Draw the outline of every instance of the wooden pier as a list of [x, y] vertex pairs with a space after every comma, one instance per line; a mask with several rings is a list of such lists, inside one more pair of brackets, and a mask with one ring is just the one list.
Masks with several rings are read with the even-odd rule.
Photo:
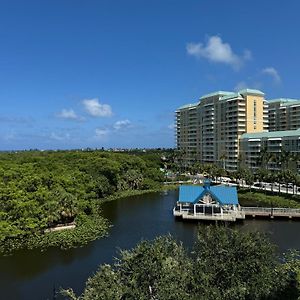
[[253, 207], [241, 207], [241, 211], [246, 215], [244, 216], [252, 216], [254, 219], [256, 216], [263, 217], [271, 217], [269, 218], [279, 217], [296, 218], [300, 218], [300, 209], [286, 208], [273, 208]]
[[247, 217], [257, 217], [270, 218], [272, 219], [276, 217], [281, 218], [285, 217], [290, 219], [295, 218], [300, 218], [300, 208], [280, 208], [268, 207], [270, 208], [262, 207], [243, 207], [239, 205], [237, 190], [235, 187], [216, 186], [211, 186], [209, 180], [206, 180], [203, 186], [193, 185], [182, 185], [179, 189], [179, 198], [173, 210], [173, 216], [184, 219], [210, 221], [225, 221], [234, 222], [239, 220], [243, 220]]
[[179, 207], [175, 207], [173, 210], [173, 215], [176, 217], [180, 217], [183, 219], [195, 220], [212, 221], [225, 221], [234, 222], [238, 220], [242, 220], [248, 217], [254, 217], [252, 218], [259, 217], [270, 218], [272, 219], [276, 217], [281, 218], [290, 218], [288, 219], [296, 218], [300, 218], [300, 209], [284, 208], [274, 208], [252, 207], [240, 207], [240, 209], [236, 211], [224, 211], [222, 214], [218, 213], [198, 213], [191, 209], [179, 209]]

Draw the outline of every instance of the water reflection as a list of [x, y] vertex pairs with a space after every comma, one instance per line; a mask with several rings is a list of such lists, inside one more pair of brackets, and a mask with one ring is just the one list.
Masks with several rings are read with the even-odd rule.
[[16, 280], [30, 279], [50, 268], [53, 268], [57, 266], [66, 266], [71, 265], [74, 261], [82, 259], [90, 254], [94, 246], [92, 243], [83, 248], [71, 249], [67, 251], [62, 250], [55, 248], [51, 248], [46, 251], [42, 252], [36, 249], [28, 251], [17, 251], [14, 255], [6, 257], [0, 257], [0, 281], [3, 277], [8, 278], [12, 278]]

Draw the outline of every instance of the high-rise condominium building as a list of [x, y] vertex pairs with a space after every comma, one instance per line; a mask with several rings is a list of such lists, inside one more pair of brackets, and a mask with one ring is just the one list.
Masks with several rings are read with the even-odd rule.
[[243, 155], [244, 160], [243, 161], [249, 168], [255, 171], [262, 167], [271, 170], [277, 171], [284, 168], [288, 168], [299, 172], [300, 168], [299, 160], [300, 146], [300, 128], [295, 130], [275, 131], [256, 133], [246, 133], [241, 136], [240, 143], [240, 151]]
[[187, 162], [199, 161], [202, 163], [217, 163], [229, 170], [236, 170], [240, 154], [239, 147], [239, 142], [240, 136], [244, 133], [252, 133], [266, 131], [268, 130], [268, 106], [264, 97], [264, 93], [258, 90], [245, 89], [238, 92], [228, 92], [220, 91], [202, 96], [197, 103], [189, 104], [180, 107], [176, 112], [176, 139], [177, 149], [183, 153]]
[[292, 99], [282, 99], [269, 100], [269, 107], [268, 111], [269, 123], [269, 132], [257, 133], [247, 133], [242, 135], [240, 141], [240, 152], [243, 157], [245, 164], [254, 171], [262, 167], [277, 171], [288, 167], [294, 171], [300, 171], [300, 100]]
[[289, 99], [279, 98], [281, 99], [269, 100], [269, 130], [271, 131], [294, 130], [300, 128], [300, 100], [293, 99]]

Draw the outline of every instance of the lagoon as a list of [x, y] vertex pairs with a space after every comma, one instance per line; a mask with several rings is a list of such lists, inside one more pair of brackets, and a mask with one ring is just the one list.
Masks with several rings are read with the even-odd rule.
[[[170, 192], [152, 193], [129, 197], [109, 202], [103, 203], [103, 214], [110, 222], [112, 226], [107, 237], [95, 241], [83, 247], [66, 251], [54, 248], [41, 252], [37, 249], [16, 252], [13, 256], [5, 257], [0, 257], [0, 299], [54, 299], [54, 292], [60, 288], [72, 287], [78, 294], [83, 291], [86, 279], [94, 273], [100, 264], [112, 262], [117, 253], [118, 249], [126, 249], [131, 248], [142, 239], [152, 239], [159, 235], [171, 234], [179, 240], [183, 241], [185, 246], [192, 247], [197, 229], [197, 223], [175, 220], [172, 213], [172, 209], [178, 197], [178, 191], [168, 191]], [[300, 222], [286, 219], [280, 220], [257, 219], [253, 220], [249, 219], [234, 225], [241, 230], [256, 230], [267, 233], [272, 241], [277, 244], [279, 252], [283, 252], [290, 248], [300, 249]]]

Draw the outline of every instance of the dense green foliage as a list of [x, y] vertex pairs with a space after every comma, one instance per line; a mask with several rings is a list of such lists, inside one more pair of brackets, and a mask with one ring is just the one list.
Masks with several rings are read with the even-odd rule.
[[86, 244], [100, 237], [105, 235], [107, 232], [108, 225], [107, 221], [100, 216], [86, 217], [84, 221], [78, 224], [75, 229], [45, 233], [46, 234], [37, 234], [27, 235], [22, 238], [8, 238], [1, 246], [1, 252], [6, 253], [10, 253], [15, 250], [26, 248], [27, 249], [40, 248], [42, 251], [49, 247], [58, 247], [62, 249], [67, 249], [72, 248]]
[[193, 251], [189, 253], [183, 248], [182, 244], [177, 242], [171, 237], [158, 237], [153, 242], [145, 241], [139, 243], [133, 250], [121, 251], [120, 256], [113, 265], [102, 265], [94, 276], [88, 279], [84, 293], [78, 299], [71, 289], [61, 292], [69, 299], [93, 300], [136, 299], [159, 299], [163, 300], [190, 299], [200, 300], [269, 299], [296, 299], [300, 295], [299, 284], [300, 264], [299, 253], [287, 256], [282, 260], [276, 255], [275, 248], [264, 235], [257, 233], [242, 232], [222, 227], [209, 226], [200, 228]]
[[[126, 191], [147, 190], [157, 188], [164, 177], [160, 169], [160, 155], [156, 153], [143, 153], [139, 156], [134, 154], [115, 153], [100, 151], [51, 151], [45, 152], [32, 151], [16, 153], [0, 153], [0, 252], [9, 249], [8, 245], [12, 245], [11, 249], [17, 249], [23, 246], [30, 247], [37, 245], [59, 245], [63, 248], [79, 245], [83, 231], [86, 239], [91, 240], [100, 234], [104, 234], [107, 224], [101, 216], [101, 211], [99, 207], [100, 199]], [[60, 224], [65, 224], [76, 221], [77, 228], [72, 231], [44, 234], [44, 230]], [[90, 236], [88, 228], [95, 233]]]
[[252, 191], [250, 192], [247, 190], [240, 189], [238, 192], [239, 201], [240, 205], [245, 206], [254, 206], [277, 207], [281, 207], [300, 208], [300, 205], [299, 196], [287, 195], [282, 194], [280, 195], [276, 194], [274, 195], [270, 194], [271, 192], [268, 194], [262, 191]]

